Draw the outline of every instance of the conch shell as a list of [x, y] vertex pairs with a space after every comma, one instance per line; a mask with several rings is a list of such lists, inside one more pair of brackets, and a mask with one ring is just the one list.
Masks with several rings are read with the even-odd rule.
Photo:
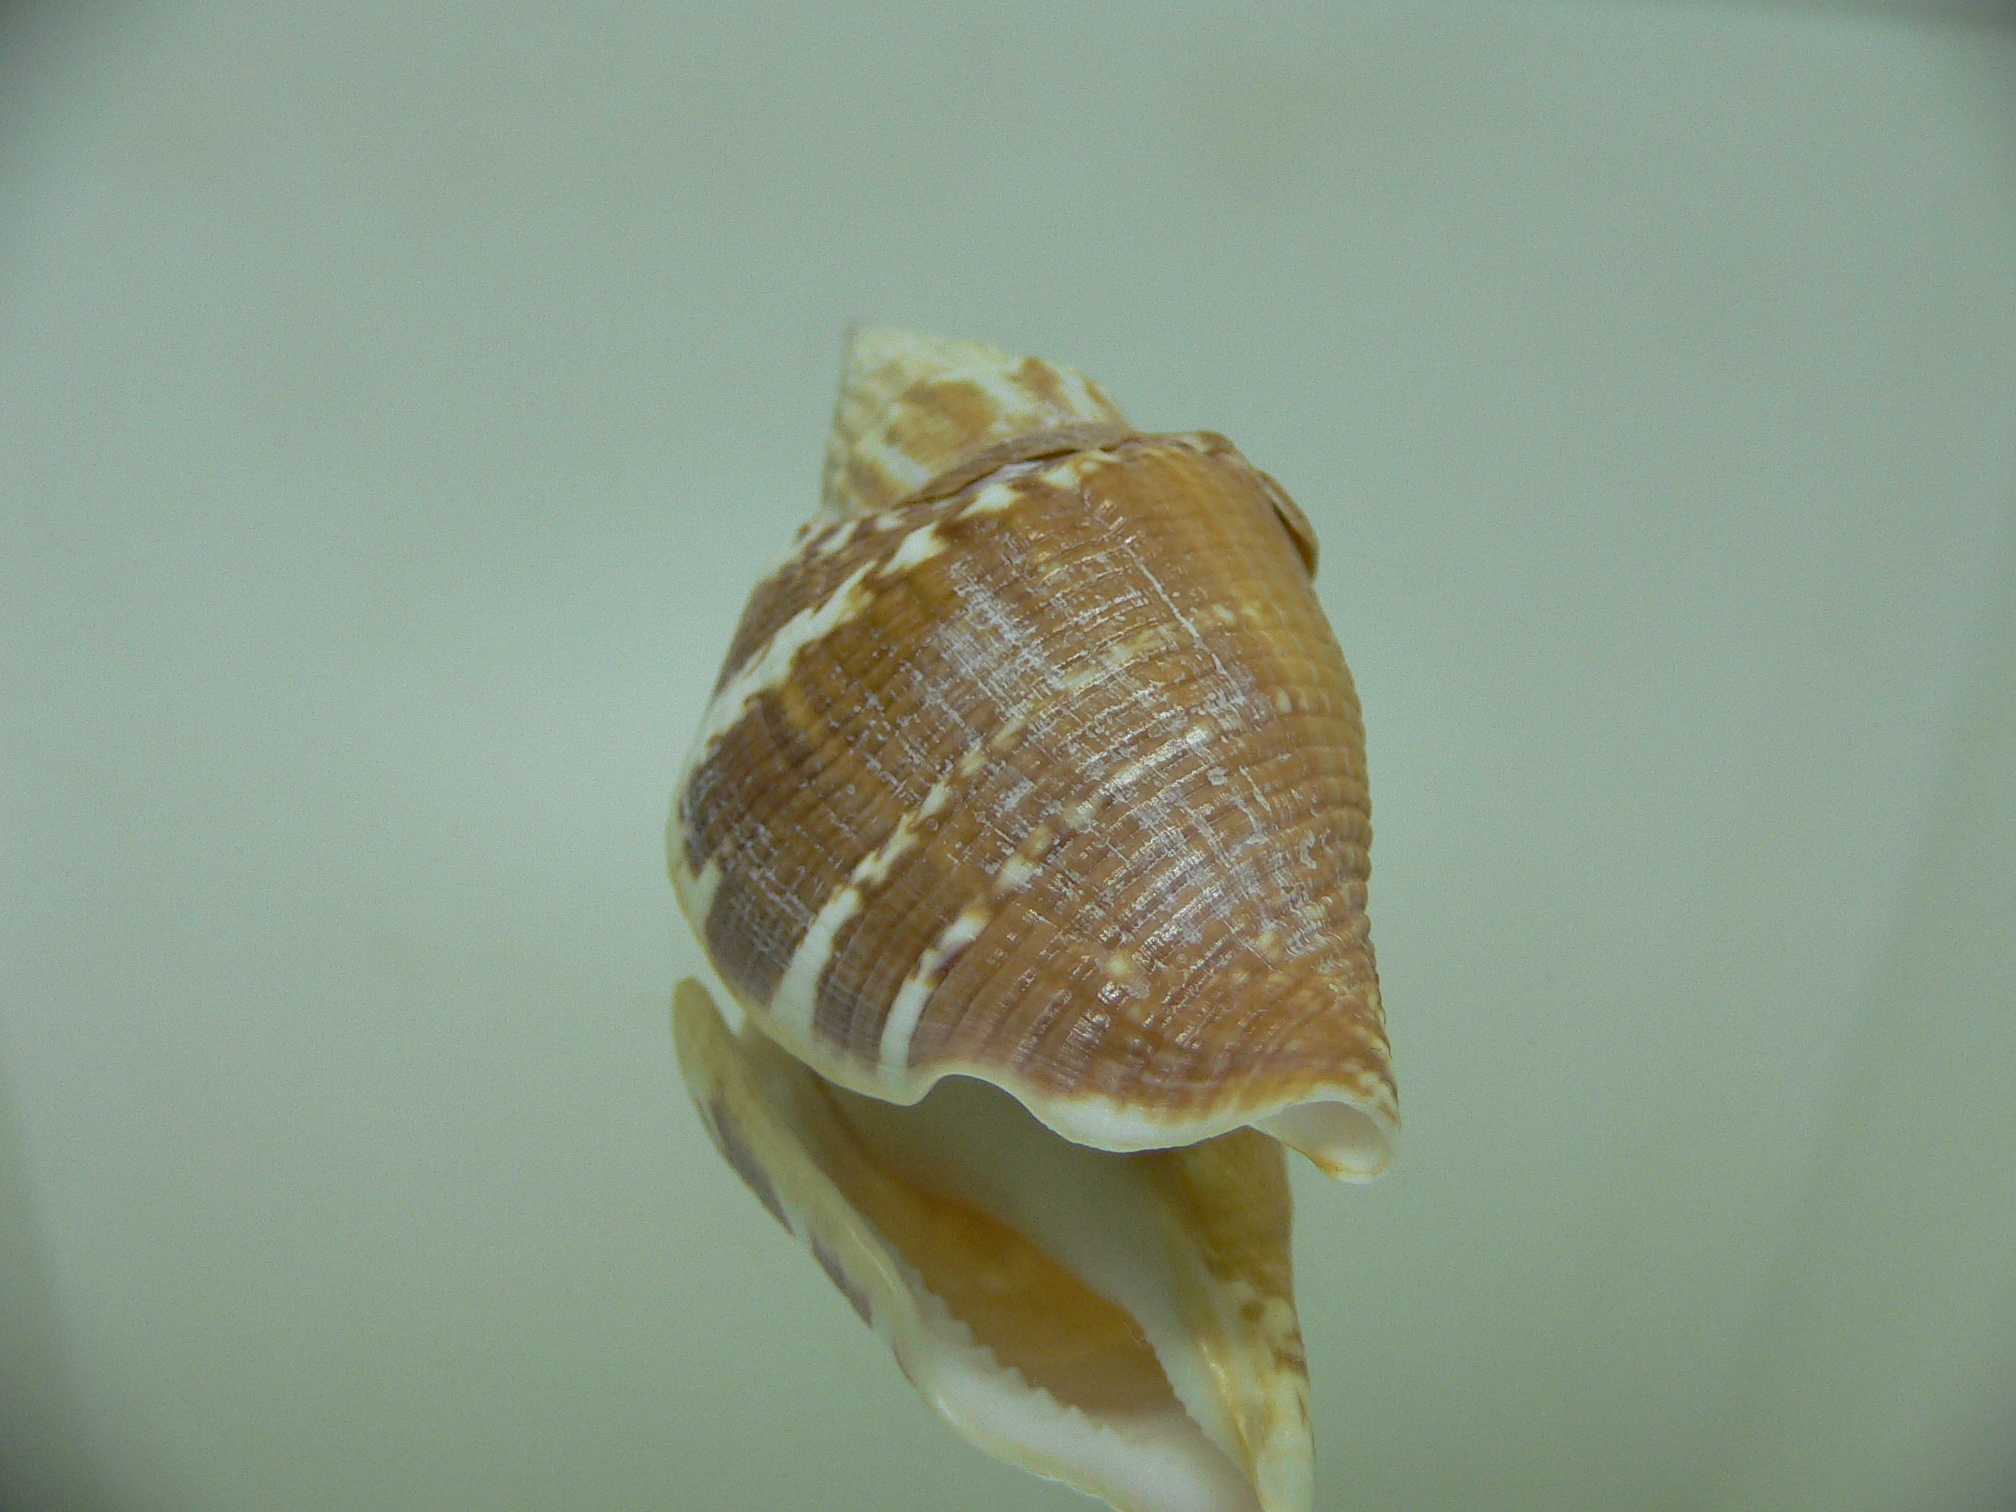
[[982, 1449], [1136, 1512], [1298, 1512], [1311, 1498], [1307, 1389], [1290, 1279], [1285, 1143], [1344, 1179], [1369, 1179], [1385, 1167], [1398, 1118], [1365, 905], [1370, 833], [1362, 727], [1350, 676], [1310, 586], [1317, 550], [1308, 522], [1280, 488], [1215, 434], [1143, 435], [1081, 374], [972, 343], [871, 328], [852, 335], [819, 510], [748, 604], [684, 772], [667, 838], [676, 895], [747, 1022], [733, 1035], [697, 984], [682, 983], [674, 1010], [680, 1064], [716, 1145], [776, 1217], [801, 1238], [941, 1417]]

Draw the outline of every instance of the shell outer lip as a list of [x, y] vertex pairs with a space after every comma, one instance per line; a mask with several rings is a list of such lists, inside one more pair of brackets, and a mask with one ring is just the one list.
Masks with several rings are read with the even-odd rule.
[[[900, 1106], [915, 1106], [945, 1077], [964, 1076], [996, 1086], [1015, 1098], [1043, 1125], [1068, 1142], [1115, 1153], [1134, 1153], [1193, 1145], [1243, 1127], [1257, 1127], [1304, 1153], [1329, 1177], [1358, 1184], [1378, 1178], [1390, 1164], [1399, 1124], [1386, 1101], [1367, 1098], [1350, 1088], [1302, 1089], [1270, 1100], [1216, 1109], [1201, 1116], [1172, 1121], [1131, 1107], [1121, 1100], [1097, 1096], [1060, 1100], [1006, 1068], [962, 1060], [948, 1060], [909, 1070], [896, 1082], [834, 1054], [812, 1039], [800, 1038], [724, 980], [729, 996], [767, 1038], [826, 1080], [863, 1096]], [[1315, 1103], [1342, 1105], [1364, 1120], [1372, 1136], [1362, 1160], [1346, 1163], [1324, 1159], [1301, 1140], [1285, 1138], [1267, 1123]], [[704, 924], [694, 923], [704, 939]]]
[[[855, 1311], [895, 1354], [900, 1367], [929, 1407], [962, 1437], [994, 1457], [1106, 1500], [1122, 1512], [1167, 1512], [1162, 1494], [1145, 1489], [1137, 1476], [1103, 1485], [1095, 1464], [1044, 1460], [1041, 1448], [991, 1424], [934, 1337], [943, 1331], [924, 1315], [918, 1277], [885, 1237], [853, 1205], [795, 1132], [782, 1108], [793, 1096], [741, 1048], [704, 987], [687, 977], [673, 994], [673, 1031], [682, 1077], [716, 1148], [782, 1226], [809, 1249]], [[1182, 1312], [1221, 1373], [1220, 1401], [1237, 1416], [1228, 1470], [1244, 1478], [1253, 1496], [1252, 1512], [1308, 1512], [1312, 1495], [1306, 1376], [1290, 1290], [1274, 1301], [1236, 1284], [1245, 1251], [1234, 1219], [1232, 1250], [1206, 1233], [1195, 1244], [1171, 1237], [1169, 1257]], [[1181, 1224], [1180, 1170], [1202, 1170], [1189, 1164], [1138, 1168], [1160, 1193], [1164, 1222]], [[1287, 1241], [1285, 1176], [1277, 1175], [1281, 1204], [1280, 1243]], [[817, 1075], [798, 1062], [791, 1073], [799, 1078]], [[1254, 1376], [1253, 1367], [1268, 1360], [1273, 1373]]]

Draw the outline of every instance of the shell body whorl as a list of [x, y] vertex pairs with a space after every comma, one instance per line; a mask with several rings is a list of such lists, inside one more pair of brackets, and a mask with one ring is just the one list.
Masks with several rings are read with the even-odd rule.
[[1254, 1123], [1347, 1177], [1377, 1174], [1397, 1120], [1365, 904], [1370, 832], [1361, 716], [1348, 671], [1311, 587], [1314, 536], [1287, 496], [1218, 435], [1141, 435], [1080, 375], [970, 344], [872, 330], [855, 334], [828, 459], [824, 500], [790, 557], [751, 596], [682, 779], [670, 836], [678, 897], [729, 989], [776, 1040], [839, 1086], [897, 1103], [915, 1102], [943, 1075], [968, 1074], [1003, 1087], [1066, 1139], [1115, 1151], [1184, 1145]]

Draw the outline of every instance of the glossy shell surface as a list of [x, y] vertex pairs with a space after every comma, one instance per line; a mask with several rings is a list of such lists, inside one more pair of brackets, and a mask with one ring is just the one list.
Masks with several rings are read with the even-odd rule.
[[748, 602], [682, 780], [669, 837], [678, 896], [729, 990], [777, 1041], [835, 1084], [905, 1104], [951, 1073], [1002, 1086], [1065, 1138], [1116, 1151], [1180, 1145], [1255, 1123], [1341, 1175], [1377, 1174], [1397, 1119], [1365, 903], [1370, 833], [1362, 725], [1350, 675], [1310, 584], [1316, 546], [1305, 519], [1275, 483], [1214, 433], [1140, 435], [1078, 374], [966, 344], [871, 331], [855, 339], [819, 512]]

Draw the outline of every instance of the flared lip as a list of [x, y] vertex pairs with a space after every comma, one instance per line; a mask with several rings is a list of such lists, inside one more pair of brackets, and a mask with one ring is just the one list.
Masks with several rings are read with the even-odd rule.
[[1341, 1081], [1308, 1082], [1270, 1097], [1227, 1098], [1202, 1109], [1162, 1110], [1097, 1093], [1066, 1097], [1000, 1066], [954, 1058], [909, 1068], [895, 1080], [850, 1062], [797, 1035], [724, 981], [727, 994], [768, 1038], [823, 1079], [855, 1093], [898, 1106], [914, 1106], [947, 1077], [966, 1077], [993, 1085], [1016, 1099], [1037, 1121], [1068, 1142], [1119, 1154], [1187, 1146], [1250, 1126], [1306, 1156], [1329, 1176], [1348, 1182], [1371, 1182], [1388, 1168], [1395, 1152], [1399, 1121], [1388, 1100]]

